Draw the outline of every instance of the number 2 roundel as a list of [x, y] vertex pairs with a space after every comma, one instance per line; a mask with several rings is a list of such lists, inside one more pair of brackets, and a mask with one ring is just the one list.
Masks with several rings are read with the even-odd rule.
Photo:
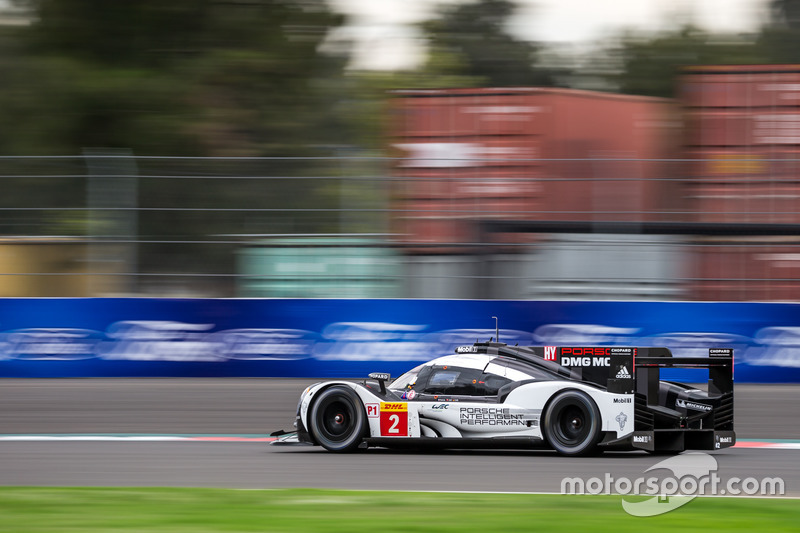
[[401, 402], [382, 402], [380, 405], [380, 432], [381, 436], [390, 437], [404, 437], [408, 436], [408, 416], [407, 403]]

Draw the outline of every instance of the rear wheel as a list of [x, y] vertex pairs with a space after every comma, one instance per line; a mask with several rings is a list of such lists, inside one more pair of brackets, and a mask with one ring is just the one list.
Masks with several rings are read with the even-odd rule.
[[546, 439], [552, 447], [562, 455], [578, 456], [591, 454], [595, 452], [602, 435], [599, 409], [591, 398], [581, 391], [573, 390], [559, 393], [551, 400], [544, 417], [543, 431]]
[[310, 431], [315, 440], [328, 451], [347, 452], [357, 449], [366, 433], [367, 427], [366, 415], [361, 400], [353, 390], [344, 386], [333, 386], [321, 392], [312, 404], [309, 419]]

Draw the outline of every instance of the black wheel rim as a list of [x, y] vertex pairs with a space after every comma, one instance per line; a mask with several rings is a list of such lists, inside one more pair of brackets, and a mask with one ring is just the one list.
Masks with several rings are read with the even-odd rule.
[[329, 402], [320, 410], [320, 429], [326, 439], [336, 442], [345, 440], [353, 430], [353, 422], [355, 418], [355, 408], [351, 403], [337, 399]]
[[565, 405], [557, 414], [554, 425], [555, 435], [558, 441], [564, 445], [569, 446], [574, 446], [579, 444], [587, 438], [591, 430], [591, 425], [588, 412], [580, 406], [576, 405]]

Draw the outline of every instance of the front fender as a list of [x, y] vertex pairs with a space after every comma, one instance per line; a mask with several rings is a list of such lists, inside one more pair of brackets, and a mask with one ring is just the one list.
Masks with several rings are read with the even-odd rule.
[[[420, 427], [417, 403], [398, 400], [387, 402], [386, 398], [381, 398], [362, 385], [361, 383], [341, 380], [343, 381], [330, 381], [316, 384], [309, 388], [302, 398], [299, 408], [300, 421], [305, 428], [309, 428], [309, 419], [310, 407], [319, 393], [333, 386], [345, 386], [354, 390], [361, 400], [366, 412], [371, 437], [384, 437], [393, 435], [387, 433], [395, 421], [389, 419], [393, 413], [402, 418], [400, 427], [406, 429], [406, 434], [400, 433], [396, 436], [409, 437], [420, 437]], [[382, 421], [384, 428], [382, 432]]]

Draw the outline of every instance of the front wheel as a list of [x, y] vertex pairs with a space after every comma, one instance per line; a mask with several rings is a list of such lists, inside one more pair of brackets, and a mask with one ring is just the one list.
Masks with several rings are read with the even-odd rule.
[[366, 433], [367, 427], [366, 415], [360, 399], [356, 393], [348, 387], [342, 386], [333, 386], [321, 392], [312, 404], [309, 419], [310, 431], [315, 440], [328, 451], [347, 452], [357, 449]]
[[576, 456], [588, 455], [595, 452], [602, 435], [599, 410], [591, 397], [580, 391], [572, 390], [559, 393], [552, 399], [544, 417], [543, 432], [550, 445], [559, 453], [563, 455]]

